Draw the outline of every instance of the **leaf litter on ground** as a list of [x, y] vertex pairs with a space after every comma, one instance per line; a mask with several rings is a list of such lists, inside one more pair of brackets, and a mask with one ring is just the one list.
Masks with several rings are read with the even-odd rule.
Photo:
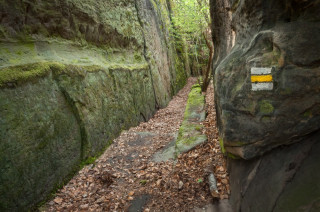
[[[190, 78], [187, 84], [171, 101], [167, 107], [158, 111], [152, 119], [128, 130], [123, 132], [104, 153], [100, 158], [95, 161], [95, 165], [89, 165], [83, 168], [70, 182], [57, 192], [56, 197], [45, 205], [44, 211], [127, 211], [135, 197], [146, 194], [150, 197], [143, 211], [189, 211], [196, 207], [201, 207], [213, 201], [215, 197], [211, 196], [208, 180], [209, 175], [213, 172], [217, 180], [217, 186], [220, 199], [226, 199], [230, 196], [229, 181], [225, 158], [221, 151], [219, 144], [214, 103], [214, 94], [212, 84], [206, 92], [206, 108], [208, 116], [202, 124], [205, 126], [204, 131], [208, 138], [208, 142], [199, 146], [188, 152], [180, 155], [176, 161], [171, 160], [157, 163], [152, 161], [153, 154], [168, 145], [174, 138], [182, 122], [189, 91], [196, 82], [196, 78]], [[145, 134], [148, 139], [142, 139], [140, 134]]]

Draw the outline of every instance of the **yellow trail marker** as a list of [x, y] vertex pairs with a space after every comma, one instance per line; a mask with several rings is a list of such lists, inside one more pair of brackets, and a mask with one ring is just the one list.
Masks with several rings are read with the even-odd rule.
[[252, 83], [259, 82], [272, 82], [273, 78], [272, 79], [272, 75], [252, 75], [251, 77], [251, 81]]

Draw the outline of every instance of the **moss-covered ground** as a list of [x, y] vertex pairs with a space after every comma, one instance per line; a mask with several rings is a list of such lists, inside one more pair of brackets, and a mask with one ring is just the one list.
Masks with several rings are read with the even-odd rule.
[[184, 116], [184, 120], [179, 130], [178, 137], [176, 143], [176, 154], [180, 154], [180, 153], [188, 151], [198, 145], [207, 141], [207, 137], [202, 134], [203, 125], [201, 125], [201, 122], [204, 121], [205, 117], [204, 107], [205, 103], [205, 98], [203, 94], [202, 96], [201, 88], [199, 84], [195, 84], [192, 88], [188, 96], [188, 99]]

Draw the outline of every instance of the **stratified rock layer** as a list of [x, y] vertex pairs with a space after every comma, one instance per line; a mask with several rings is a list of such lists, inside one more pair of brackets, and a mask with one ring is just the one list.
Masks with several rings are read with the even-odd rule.
[[[228, 155], [239, 160], [230, 159], [230, 174], [232, 195], [231, 199], [237, 211], [293, 211], [306, 208], [311, 210], [319, 207], [320, 194], [313, 189], [319, 189], [318, 173], [313, 170], [319, 160], [314, 152], [318, 150], [320, 122], [320, 51], [320, 2], [309, 0], [304, 1], [290, 0], [285, 1], [241, 0], [211, 0], [211, 15], [213, 19], [213, 38], [215, 45], [215, 92], [218, 123], [221, 140]], [[272, 73], [259, 78], [256, 68], [265, 68]], [[252, 161], [260, 161], [258, 165]], [[280, 147], [284, 145], [289, 147]]]
[[24, 1], [0, 1], [0, 140], [0, 211], [17, 211], [26, 210], [43, 199], [79, 167], [80, 162], [98, 154], [123, 130], [149, 119], [157, 109], [165, 106], [173, 95], [183, 86], [189, 73], [185, 71], [181, 58], [177, 53], [168, 31], [170, 23], [169, 6], [166, 2], [150, 0], [112, 0], [104, 1], [100, 0]]

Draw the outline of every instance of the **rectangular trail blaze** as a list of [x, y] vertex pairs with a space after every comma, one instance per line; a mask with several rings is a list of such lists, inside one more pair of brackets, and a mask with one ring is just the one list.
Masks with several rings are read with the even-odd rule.
[[252, 67], [251, 70], [251, 75], [252, 91], [272, 90], [273, 90], [273, 78], [271, 74], [272, 68], [262, 68]]

